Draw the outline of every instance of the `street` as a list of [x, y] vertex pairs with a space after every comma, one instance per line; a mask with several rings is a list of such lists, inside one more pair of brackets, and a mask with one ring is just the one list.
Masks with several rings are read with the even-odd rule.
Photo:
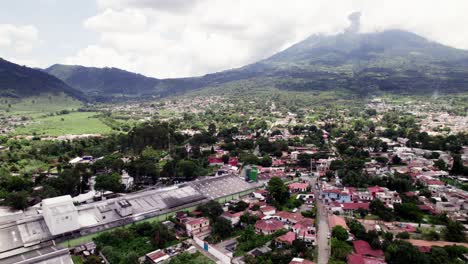
[[312, 177], [308, 177], [307, 179], [310, 183], [315, 196], [317, 208], [317, 218], [318, 222], [317, 224], [316, 245], [318, 249], [318, 253], [317, 262], [319, 264], [327, 264], [329, 258], [330, 252], [330, 248], [328, 236], [329, 230], [327, 213], [320, 199], [319, 198], [320, 191], [315, 189], [318, 177], [314, 176]]

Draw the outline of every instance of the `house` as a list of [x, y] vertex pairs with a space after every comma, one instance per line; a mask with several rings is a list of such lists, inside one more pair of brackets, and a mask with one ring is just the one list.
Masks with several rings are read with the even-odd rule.
[[347, 264], [385, 264], [386, 262], [380, 259], [372, 258], [368, 257], [358, 254], [353, 253], [353, 254], [348, 255], [347, 260]]
[[295, 233], [292, 231], [287, 232], [287, 233], [276, 238], [277, 244], [281, 247], [285, 245], [292, 245], [294, 240], [296, 240], [296, 233]]
[[170, 256], [166, 254], [163, 250], [159, 249], [158, 250], [151, 252], [145, 255], [145, 260], [146, 258], [147, 262], [153, 264], [160, 263], [164, 262], [170, 258]]
[[258, 220], [255, 225], [255, 231], [260, 234], [269, 235], [274, 233], [279, 230], [283, 229], [283, 224], [281, 221], [274, 219], [269, 219], [265, 220]]
[[369, 207], [370, 203], [369, 202], [365, 202], [363, 203], [343, 203], [341, 204], [341, 208], [344, 214], [349, 215], [354, 215], [355, 212], [359, 210], [369, 211]]
[[331, 230], [336, 226], [341, 226], [347, 230], [349, 230], [349, 229], [344, 218], [340, 216], [334, 215], [330, 215], [328, 219], [329, 223], [330, 230]]
[[276, 208], [272, 206], [263, 206], [265, 207], [261, 207], [260, 210], [261, 211], [263, 215], [267, 216], [271, 216], [275, 214], [276, 212]]
[[285, 211], [281, 211], [277, 213], [276, 213], [274, 217], [281, 221], [285, 224], [294, 224], [301, 220], [305, 219], [304, 218], [301, 214], [297, 213], [293, 213]]
[[358, 254], [366, 257], [383, 258], [384, 258], [384, 253], [383, 251], [379, 249], [379, 250], [372, 249], [372, 248], [369, 243], [363, 240], [355, 240], [357, 241], [353, 241], [353, 245], [354, 251]]
[[347, 202], [351, 202], [352, 198], [351, 192], [349, 190], [331, 189], [327, 189], [322, 191], [321, 195], [325, 202], [337, 201], [338, 202], [343, 203]]
[[177, 211], [175, 215], [175, 219], [177, 222], [182, 224], [188, 221], [189, 219], [187, 212], [183, 211]]
[[202, 217], [201, 218], [197, 218], [189, 220], [185, 223], [187, 234], [190, 236], [195, 236], [199, 234], [207, 232], [210, 228], [210, 223], [208, 219], [209, 218]]
[[293, 232], [297, 234], [297, 239], [301, 239], [302, 240], [308, 245], [315, 245], [316, 237], [316, 231], [314, 225], [314, 220], [310, 218], [304, 218], [304, 219], [297, 222], [293, 227]]
[[245, 213], [244, 211], [233, 213], [235, 212], [231, 212], [227, 211], [228, 212], [225, 212], [220, 216], [230, 221], [232, 225], [233, 226], [237, 225], [240, 221], [240, 217]]
[[301, 193], [306, 192], [309, 187], [309, 183], [302, 183], [296, 182], [298, 183], [292, 183], [288, 185], [288, 186], [290, 193]]
[[222, 159], [221, 158], [213, 157], [209, 157], [208, 160], [209, 166], [220, 166], [224, 165], [224, 163]]

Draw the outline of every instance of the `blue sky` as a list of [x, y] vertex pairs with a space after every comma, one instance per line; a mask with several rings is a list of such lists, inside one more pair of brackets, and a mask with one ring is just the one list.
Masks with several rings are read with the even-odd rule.
[[33, 67], [47, 67], [56, 63], [101, 67], [116, 67], [158, 78], [194, 76], [242, 66], [270, 56], [313, 34], [334, 34], [342, 32], [349, 26], [348, 15], [356, 11], [362, 11], [360, 32], [370, 32], [396, 28], [410, 31], [437, 42], [462, 49], [468, 49], [468, 37], [466, 33], [468, 1], [462, 0], [293, 0], [108, 0], [4, 0], [0, 9], [0, 56], [8, 60]]

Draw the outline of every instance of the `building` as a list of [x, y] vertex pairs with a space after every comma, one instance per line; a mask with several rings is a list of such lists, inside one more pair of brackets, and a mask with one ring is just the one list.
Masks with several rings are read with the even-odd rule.
[[117, 211], [119, 215], [123, 217], [131, 215], [133, 212], [131, 204], [127, 200], [123, 199], [125, 200], [121, 200], [116, 203], [117, 205]]
[[373, 258], [364, 256], [362, 255], [353, 253], [353, 254], [348, 255], [347, 260], [347, 264], [385, 264], [386, 262], [380, 259]]
[[341, 208], [344, 214], [352, 216], [355, 213], [359, 210], [364, 211], [369, 211], [370, 202], [365, 202], [363, 203], [343, 203], [341, 204]]
[[309, 187], [309, 184], [307, 183], [301, 183], [297, 182], [299, 183], [292, 183], [288, 185], [288, 186], [290, 193], [301, 193], [306, 192]]
[[195, 236], [206, 232], [209, 231], [210, 227], [210, 223], [208, 219], [209, 218], [202, 217], [201, 218], [197, 218], [189, 220], [185, 223], [187, 234], [190, 236]]
[[153, 264], [160, 263], [164, 262], [170, 258], [163, 250], [159, 249], [158, 250], [151, 252], [145, 255], [145, 258], [147, 262]]
[[134, 183], [134, 178], [129, 175], [125, 170], [123, 170], [121, 176], [121, 183], [125, 186], [125, 190], [128, 190], [133, 187]]
[[232, 213], [228, 211], [226, 212], [225, 212], [220, 216], [230, 221], [233, 226], [237, 225], [240, 221], [240, 217], [246, 212], [243, 211], [235, 213]]
[[331, 230], [336, 226], [341, 226], [347, 230], [349, 230], [348, 225], [347, 227], [346, 221], [343, 217], [335, 215], [331, 215], [328, 220], [329, 222], [330, 230]]
[[80, 228], [78, 211], [73, 203], [72, 197], [68, 195], [51, 198], [42, 200], [42, 207], [44, 219], [52, 235], [57, 235], [77, 230]]
[[361, 255], [367, 257], [380, 258], [384, 258], [384, 253], [383, 251], [379, 249], [379, 250], [372, 249], [372, 248], [368, 242], [361, 240], [355, 240], [357, 241], [353, 241], [353, 247], [355, 252], [359, 255]]
[[300, 258], [296, 258], [298, 257], [294, 258], [293, 258], [289, 264], [315, 264], [314, 262], [306, 259]]
[[274, 217], [281, 221], [285, 224], [294, 224], [304, 219], [304, 217], [299, 213], [293, 213], [285, 211], [281, 211], [277, 213], [276, 214]]
[[304, 241], [306, 245], [315, 245], [316, 239], [316, 231], [314, 225], [314, 220], [310, 218], [304, 218], [304, 219], [296, 223], [293, 227], [293, 232], [297, 234], [297, 239], [300, 239]]
[[292, 245], [294, 240], [296, 240], [296, 233], [292, 232], [294, 231], [289, 231], [289, 232], [276, 238], [277, 243], [279, 247], [281, 247], [287, 245]]
[[279, 230], [283, 229], [283, 224], [281, 221], [274, 219], [269, 219], [265, 220], [258, 220], [255, 225], [255, 231], [260, 234], [269, 235], [274, 233]]

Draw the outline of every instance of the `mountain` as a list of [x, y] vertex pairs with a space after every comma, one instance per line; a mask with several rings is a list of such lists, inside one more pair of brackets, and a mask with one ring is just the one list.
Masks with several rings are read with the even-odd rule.
[[115, 68], [101, 68], [56, 64], [44, 70], [46, 72], [59, 78], [71, 86], [89, 95], [99, 95], [101, 94], [117, 96], [123, 95], [130, 96], [135, 96], [149, 94], [153, 94], [160, 81], [158, 79], [148, 77], [138, 74]]
[[55, 94], [64, 93], [78, 99], [84, 99], [84, 95], [79, 91], [74, 89], [56, 77], [43, 72], [43, 71], [18, 65], [0, 58], [0, 97], [14, 97], [18, 98], [30, 96], [34, 96], [48, 93], [49, 94]]
[[155, 79], [113, 68], [98, 69], [74, 66], [55, 65], [45, 70], [84, 92], [92, 92], [96, 94], [136, 96], [146, 95], [163, 96], [183, 93], [195, 89], [214, 87], [222, 91], [223, 87], [245, 86], [247, 82], [254, 89], [259, 84], [286, 90], [309, 91], [338, 89], [345, 90], [364, 96], [374, 93], [388, 92], [404, 94], [427, 93], [437, 92], [441, 93], [468, 92], [468, 51], [457, 49], [433, 42], [415, 34], [400, 30], [392, 30], [370, 33], [357, 33], [358, 27], [336, 35], [314, 35], [264, 60], [239, 68], [192, 78], [170, 79]]

